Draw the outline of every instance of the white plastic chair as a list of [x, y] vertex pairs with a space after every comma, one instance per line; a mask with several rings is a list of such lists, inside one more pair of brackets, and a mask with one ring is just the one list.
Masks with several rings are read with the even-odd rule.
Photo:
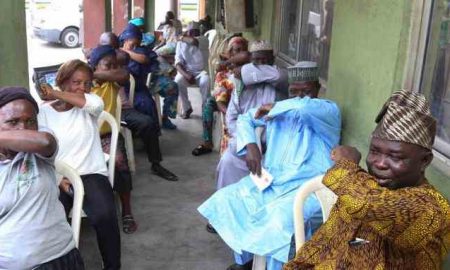
[[73, 231], [73, 235], [75, 242], [76, 247], [78, 248], [79, 242], [80, 229], [81, 225], [82, 209], [84, 197], [84, 187], [81, 179], [77, 171], [62, 161], [56, 159], [55, 164], [56, 172], [61, 175], [67, 178], [70, 182], [74, 190], [74, 195], [73, 206], [71, 216], [71, 226]]
[[[131, 130], [125, 127], [121, 127], [121, 132], [124, 137], [125, 141], [125, 145], [130, 168], [130, 171], [134, 173], [136, 171], [135, 158], [133, 144], [133, 139]], [[130, 103], [134, 106], [135, 86], [135, 81], [134, 77], [130, 73], [129, 78], [129, 93], [128, 98]]]
[[109, 113], [105, 111], [103, 111], [100, 115], [98, 119], [98, 125], [100, 128], [105, 121], [110, 125], [111, 129], [111, 136], [110, 151], [109, 155], [105, 156], [107, 158], [108, 166], [108, 176], [111, 186], [115, 185], [114, 184], [115, 161], [116, 157], [117, 144], [118, 138], [119, 126], [116, 119]]
[[212, 30], [208, 30], [204, 35], [205, 36], [208, 38], [209, 45], [209, 49], [211, 49], [214, 39], [217, 34], [217, 30], [215, 29], [210, 29]]
[[213, 121], [212, 137], [213, 141], [213, 149], [216, 151], [220, 151], [221, 142], [224, 134], [223, 126], [225, 122], [225, 117], [223, 113], [219, 112], [214, 112]]
[[129, 74], [129, 85], [130, 83], [129, 90], [129, 97], [128, 95], [129, 100], [133, 105], [134, 103], [135, 88], [136, 82], [135, 84], [135, 79], [133, 75]]
[[122, 101], [119, 95], [117, 98], [116, 115], [116, 119], [120, 128], [120, 132], [124, 138], [125, 142], [126, 156], [127, 154], [128, 163], [130, 170], [130, 171], [133, 175], [136, 172], [135, 159], [133, 141], [132, 133], [131, 130], [126, 127], [121, 125]]
[[333, 206], [337, 200], [337, 196], [329, 189], [322, 183], [323, 175], [319, 175], [308, 181], [299, 188], [295, 197], [293, 209], [294, 213], [295, 242], [297, 252], [305, 242], [305, 233], [303, 211], [304, 203], [306, 199], [310, 194], [314, 193], [319, 201], [321, 208], [324, 222], [328, 219], [330, 212]]

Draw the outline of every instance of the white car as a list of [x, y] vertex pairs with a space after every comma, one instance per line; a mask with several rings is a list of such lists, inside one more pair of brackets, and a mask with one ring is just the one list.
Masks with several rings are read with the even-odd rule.
[[32, 15], [32, 24], [34, 36], [48, 42], [59, 43], [68, 48], [73, 48], [80, 45], [80, 35], [79, 37], [81, 19], [83, 15], [81, 5], [81, 1], [67, 0], [59, 0], [55, 1], [51, 1], [45, 8], [37, 9], [31, 9]]

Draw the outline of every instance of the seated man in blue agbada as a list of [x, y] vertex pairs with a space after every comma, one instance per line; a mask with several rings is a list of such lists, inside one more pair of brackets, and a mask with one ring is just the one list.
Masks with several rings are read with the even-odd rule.
[[[292, 98], [250, 110], [239, 117], [237, 125], [237, 151], [239, 155], [245, 155], [247, 165], [253, 174], [261, 175], [261, 166], [273, 176], [273, 180], [268, 187], [261, 190], [255, 184], [250, 176], [246, 176], [236, 183], [220, 189], [198, 208], [199, 212], [205, 217], [235, 254], [236, 263], [230, 266], [228, 270], [251, 269], [251, 260], [254, 254], [267, 257], [267, 270], [281, 269], [283, 264], [287, 262], [294, 229], [293, 218], [293, 201], [298, 188], [314, 177], [325, 173], [333, 165], [330, 156], [331, 150], [339, 143], [341, 127], [340, 111], [334, 102], [317, 98], [319, 89], [317, 64], [312, 62], [301, 62], [288, 70], [290, 84], [289, 91]], [[322, 222], [319, 202], [313, 195], [306, 199], [304, 212], [306, 236], [308, 239]], [[261, 153], [256, 143], [258, 139], [255, 133], [256, 127], [266, 127], [267, 150], [265, 154], [263, 166]]]

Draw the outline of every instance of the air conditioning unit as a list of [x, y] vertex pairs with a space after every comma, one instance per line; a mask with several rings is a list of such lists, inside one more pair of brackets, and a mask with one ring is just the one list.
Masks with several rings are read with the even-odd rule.
[[256, 0], [220, 0], [221, 4], [223, 8], [224, 22], [224, 28], [229, 32], [253, 32], [258, 30], [257, 16], [257, 12], [260, 1]]

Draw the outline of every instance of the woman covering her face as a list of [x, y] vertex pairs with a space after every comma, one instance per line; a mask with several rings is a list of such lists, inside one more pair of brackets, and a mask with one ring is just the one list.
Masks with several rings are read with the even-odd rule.
[[[38, 118], [41, 125], [53, 130], [59, 143], [58, 159], [63, 161], [78, 171], [83, 182], [85, 193], [83, 209], [90, 220], [97, 234], [98, 243], [103, 259], [104, 269], [120, 269], [120, 236], [112, 188], [109, 182], [106, 164], [102, 150], [97, 122], [98, 118], [103, 110], [104, 106], [102, 98], [90, 93], [92, 81], [92, 71], [87, 64], [79, 60], [72, 60], [63, 64], [57, 72], [56, 83], [61, 91], [54, 90], [50, 87], [44, 87], [43, 92], [44, 99], [52, 101], [41, 106]], [[71, 209], [73, 201], [68, 192], [70, 184], [63, 178], [60, 184], [61, 193], [60, 199], [68, 213]]]
[[72, 231], [65, 217], [63, 208], [58, 200], [58, 191], [55, 185], [55, 173], [54, 164], [56, 153], [58, 148], [57, 141], [50, 130], [43, 128], [38, 129], [37, 114], [39, 109], [37, 104], [30, 94], [28, 90], [20, 87], [5, 87], [0, 89], [0, 248], [0, 269], [73, 270], [84, 270], [83, 261], [73, 239]]

